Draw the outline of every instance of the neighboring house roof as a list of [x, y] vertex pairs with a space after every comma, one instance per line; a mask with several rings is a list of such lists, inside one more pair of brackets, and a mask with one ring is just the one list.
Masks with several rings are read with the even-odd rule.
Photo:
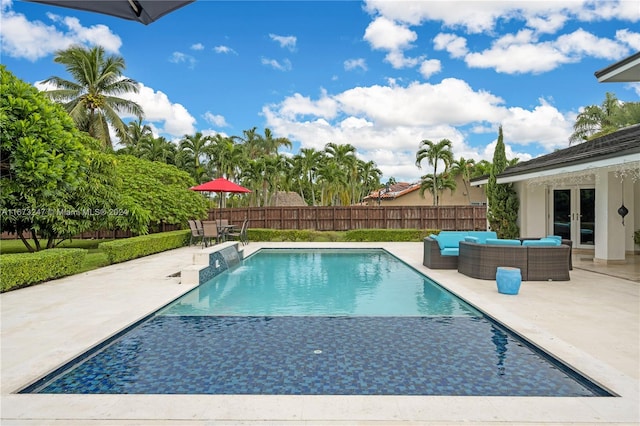
[[380, 196], [381, 199], [395, 199], [402, 196], [419, 189], [420, 187], [420, 183], [413, 183], [400, 182], [390, 185], [388, 192], [386, 187], [380, 189], [376, 191], [372, 191], [369, 195], [364, 198], [364, 200], [373, 199], [377, 200]]
[[278, 191], [274, 196], [272, 203], [273, 206], [284, 207], [290, 207], [307, 206], [307, 204], [298, 193], [294, 192]]
[[640, 52], [628, 57], [594, 73], [599, 82], [636, 82], [640, 81]]
[[[640, 162], [640, 124], [636, 124], [586, 142], [523, 162], [507, 168], [498, 177], [498, 183], [505, 183], [517, 181], [539, 176], [545, 172], [561, 169], [565, 172], [569, 172], [583, 170], [589, 167], [601, 167], [628, 162]], [[477, 185], [486, 183], [489, 178], [485, 176], [480, 178], [472, 179], [471, 184]]]

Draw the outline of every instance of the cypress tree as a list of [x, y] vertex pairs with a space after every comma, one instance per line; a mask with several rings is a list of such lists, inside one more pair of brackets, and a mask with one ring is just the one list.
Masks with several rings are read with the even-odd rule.
[[497, 176], [505, 170], [507, 166], [505, 148], [503, 137], [502, 126], [500, 126], [497, 143], [494, 151], [493, 162], [490, 172], [487, 187], [488, 209], [487, 216], [491, 230], [495, 231], [499, 238], [519, 238], [519, 228], [517, 224], [519, 205], [519, 201], [512, 183], [502, 184], [497, 183]]

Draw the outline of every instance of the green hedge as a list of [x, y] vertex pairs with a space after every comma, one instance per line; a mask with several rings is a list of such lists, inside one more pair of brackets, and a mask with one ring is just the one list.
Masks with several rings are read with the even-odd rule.
[[286, 241], [338, 242], [420, 242], [427, 236], [433, 233], [437, 233], [440, 231], [429, 229], [425, 230], [413, 229], [365, 229], [351, 230], [342, 232], [332, 231], [296, 230], [286, 230], [266, 229], [250, 228], [248, 231], [248, 237], [250, 241], [271, 241], [275, 242]]
[[74, 274], [80, 270], [87, 251], [83, 249], [51, 249], [33, 253], [27, 253], [5, 254], [0, 257], [1, 266], [0, 269], [0, 291], [3, 292], [14, 289], [28, 286], [45, 281]]
[[352, 241], [375, 242], [418, 242], [423, 240], [427, 236], [433, 232], [432, 230], [408, 229], [359, 229], [346, 231], [345, 241]]
[[190, 237], [190, 230], [179, 230], [175, 231], [147, 235], [106, 242], [98, 244], [99, 249], [106, 253], [110, 264], [117, 263], [185, 246], [188, 244]]

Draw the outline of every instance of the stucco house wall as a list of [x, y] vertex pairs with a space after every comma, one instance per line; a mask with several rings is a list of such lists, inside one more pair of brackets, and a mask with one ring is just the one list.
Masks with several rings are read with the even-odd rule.
[[[422, 197], [420, 194], [419, 184], [414, 184], [414, 186], [403, 191], [393, 190], [397, 187], [392, 186], [389, 193], [385, 193], [386, 189], [382, 189], [382, 196], [380, 199], [380, 205], [401, 206], [434, 206], [433, 197], [429, 191], [425, 191]], [[456, 188], [454, 191], [446, 190], [440, 195], [439, 205], [447, 206], [456, 205], [469, 205], [469, 199], [461, 176], [456, 177]], [[470, 199], [472, 204], [486, 204], [486, 195], [483, 187], [480, 187], [468, 185]], [[378, 194], [375, 190], [365, 200], [366, 205], [378, 205]]]

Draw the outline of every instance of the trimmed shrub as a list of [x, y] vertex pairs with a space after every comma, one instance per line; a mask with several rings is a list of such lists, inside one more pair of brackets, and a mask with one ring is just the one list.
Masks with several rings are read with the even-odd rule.
[[250, 241], [270, 241], [274, 242], [291, 241], [330, 242], [338, 242], [342, 241], [361, 242], [419, 242], [432, 233], [439, 232], [438, 230], [400, 229], [360, 229], [341, 232], [335, 231], [293, 230], [261, 229], [254, 228], [248, 229], [248, 236]]
[[359, 229], [346, 231], [345, 241], [374, 242], [416, 242], [421, 241], [432, 232], [430, 230], [408, 229]]
[[5, 254], [0, 257], [0, 261], [2, 265], [0, 269], [0, 291], [3, 292], [74, 274], [80, 270], [87, 251], [83, 249], [51, 249], [33, 253], [25, 253]]
[[101, 243], [98, 245], [99, 249], [106, 253], [110, 264], [123, 262], [152, 254], [185, 246], [189, 243], [190, 231], [188, 230], [175, 231], [146, 235]]

